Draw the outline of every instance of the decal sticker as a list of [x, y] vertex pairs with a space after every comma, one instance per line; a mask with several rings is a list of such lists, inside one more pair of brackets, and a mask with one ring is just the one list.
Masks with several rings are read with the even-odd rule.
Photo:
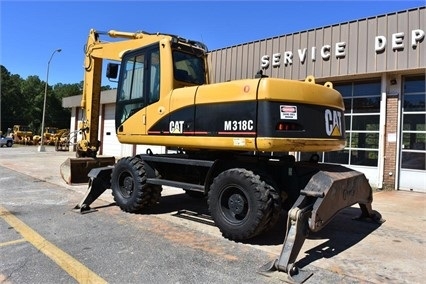
[[169, 126], [169, 132], [175, 134], [182, 134], [183, 132], [184, 121], [170, 121]]
[[231, 121], [224, 121], [224, 130], [227, 131], [252, 131], [254, 128], [254, 121], [252, 120], [235, 120]]
[[280, 118], [282, 119], [286, 119], [297, 120], [297, 106], [284, 105], [280, 105]]
[[325, 129], [328, 136], [342, 136], [342, 113], [338, 111], [326, 109], [325, 112]]
[[245, 139], [241, 138], [234, 138], [233, 140], [234, 146], [238, 146], [243, 147], [245, 146]]

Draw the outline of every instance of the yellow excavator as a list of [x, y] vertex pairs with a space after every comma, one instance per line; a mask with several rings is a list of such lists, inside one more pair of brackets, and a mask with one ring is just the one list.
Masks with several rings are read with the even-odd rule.
[[32, 145], [33, 143], [33, 133], [29, 126], [19, 125], [14, 125], [12, 131], [13, 131], [11, 135], [14, 140], [14, 143], [29, 145]]
[[[343, 99], [330, 82], [320, 86], [311, 75], [303, 81], [270, 78], [259, 72], [254, 78], [210, 84], [206, 45], [199, 42], [168, 34], [140, 32], [100, 31], [90, 30], [85, 50], [85, 76], [81, 105], [84, 115], [79, 129], [83, 138], [77, 142], [76, 158], [70, 158], [61, 165], [61, 175], [70, 184], [83, 180], [89, 183], [86, 195], [75, 208], [83, 213], [91, 211], [90, 205], [107, 189], [111, 189], [116, 204], [125, 212], [139, 212], [160, 202], [162, 186], [172, 186], [206, 197], [211, 216], [224, 237], [237, 241], [247, 240], [267, 231], [276, 224], [283, 209], [288, 211], [288, 224], [286, 237], [280, 257], [270, 263], [268, 269], [285, 272], [293, 279], [301, 281], [312, 275], [296, 267], [296, 258], [308, 233], [320, 231], [340, 210], [358, 203], [361, 209], [361, 216], [381, 222], [380, 214], [372, 210], [372, 189], [363, 174], [342, 166], [318, 163], [319, 156], [314, 154], [309, 161], [297, 161], [288, 151], [317, 152], [342, 150], [345, 144], [344, 108]], [[105, 76], [117, 80], [115, 120], [117, 137], [121, 143], [165, 146], [174, 149], [173, 153], [155, 154], [151, 151], [116, 160], [112, 157], [97, 157], [101, 143], [98, 138], [102, 69], [105, 60], [109, 60]], [[105, 35], [109, 40], [101, 40]]]

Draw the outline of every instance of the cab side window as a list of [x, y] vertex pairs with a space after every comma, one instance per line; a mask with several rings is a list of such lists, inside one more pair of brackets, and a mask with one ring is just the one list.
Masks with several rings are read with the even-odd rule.
[[160, 92], [160, 57], [159, 52], [160, 51], [156, 50], [151, 53], [150, 68], [150, 85], [149, 89], [150, 91], [149, 104], [153, 103], [159, 100]]

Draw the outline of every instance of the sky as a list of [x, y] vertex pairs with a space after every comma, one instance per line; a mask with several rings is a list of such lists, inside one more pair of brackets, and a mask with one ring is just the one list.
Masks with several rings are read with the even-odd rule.
[[[268, 38], [385, 14], [397, 12], [426, 5], [425, 1], [396, 0], [390, 1], [379, 0], [361, 1], [282, 1], [135, 1], [106, 0], [66, 1], [40, 1], [0, 0], [0, 63], [12, 74], [17, 74], [24, 79], [30, 76], [39, 76], [40, 80], [46, 81], [48, 64], [49, 68], [48, 84], [53, 85], [58, 83], [69, 84], [78, 83], [83, 80], [83, 48], [91, 28], [101, 31], [115, 30], [133, 32], [137, 31], [158, 32], [178, 35], [182, 37], [203, 42], [208, 46], [209, 50], [213, 50]], [[61, 49], [61, 53], [55, 52], [49, 65], [49, 60], [56, 49]], [[103, 81], [102, 85], [113, 85]]]

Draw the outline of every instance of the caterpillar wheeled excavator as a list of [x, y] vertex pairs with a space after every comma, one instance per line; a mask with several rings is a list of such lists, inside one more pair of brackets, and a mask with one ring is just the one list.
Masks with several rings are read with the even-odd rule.
[[[308, 233], [320, 231], [340, 210], [358, 203], [363, 217], [380, 221], [380, 214], [372, 210], [372, 189], [363, 174], [339, 165], [318, 163], [318, 155], [313, 155], [309, 161], [297, 161], [288, 151], [317, 152], [342, 150], [345, 144], [344, 108], [343, 99], [330, 82], [320, 86], [311, 75], [303, 81], [269, 78], [260, 73], [254, 78], [211, 84], [209, 80], [207, 49], [202, 43], [167, 34], [140, 32], [101, 31], [91, 30], [85, 48], [85, 76], [81, 105], [85, 115], [81, 127], [82, 139], [77, 143], [76, 158], [67, 159], [61, 167], [61, 175], [69, 184], [83, 176], [89, 184], [86, 196], [75, 208], [83, 213], [91, 210], [90, 205], [107, 189], [111, 189], [116, 204], [125, 212], [138, 212], [159, 202], [163, 186], [172, 186], [207, 197], [209, 210], [212, 218], [224, 237], [237, 241], [246, 240], [265, 232], [276, 224], [283, 210], [288, 210], [288, 228], [282, 252], [278, 259], [271, 262], [268, 269], [285, 272], [296, 281], [302, 281], [311, 275], [296, 267], [296, 258]], [[106, 77], [118, 80], [115, 117], [117, 138], [121, 143], [151, 145], [162, 145], [176, 150], [166, 154], [155, 154], [150, 151], [114, 161], [114, 157], [96, 157], [100, 144], [98, 137], [102, 70], [104, 60], [113, 61], [107, 64]], [[100, 40], [101, 36], [110, 37], [109, 41]]]

